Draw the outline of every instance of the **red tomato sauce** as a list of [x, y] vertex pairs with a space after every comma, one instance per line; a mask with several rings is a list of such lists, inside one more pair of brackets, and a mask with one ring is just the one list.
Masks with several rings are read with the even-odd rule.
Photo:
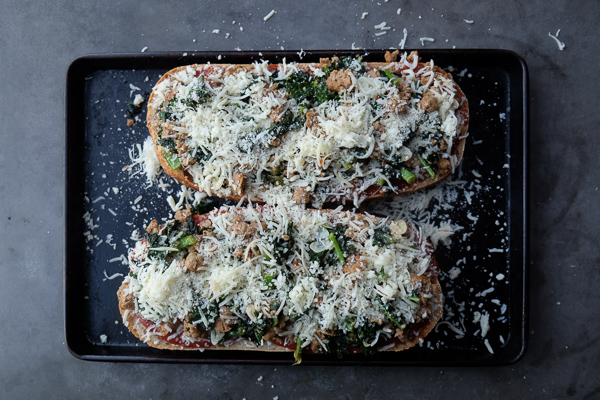
[[[188, 348], [206, 348], [211, 346], [211, 341], [207, 339], [197, 339], [193, 342], [189, 341], [183, 339], [182, 335], [181, 333], [176, 336], [170, 335], [160, 335], [161, 339], [171, 344], [180, 346]], [[156, 333], [160, 332], [160, 328], [150, 321], [145, 319], [138, 313], [137, 316], [140, 322], [145, 326], [147, 330], [151, 332]]]

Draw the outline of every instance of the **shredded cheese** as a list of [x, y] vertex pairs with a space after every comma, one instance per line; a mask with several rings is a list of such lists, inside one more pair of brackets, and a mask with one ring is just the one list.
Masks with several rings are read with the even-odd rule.
[[560, 28], [556, 33], [555, 35], [552, 35], [549, 31], [548, 35], [553, 39], [554, 39], [558, 46], [559, 51], [563, 51], [565, 47], [565, 46], [564, 42], [560, 41], [558, 38], [560, 32]]

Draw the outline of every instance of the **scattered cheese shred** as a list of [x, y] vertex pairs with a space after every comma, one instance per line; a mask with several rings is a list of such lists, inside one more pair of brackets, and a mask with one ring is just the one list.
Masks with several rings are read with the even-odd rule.
[[267, 21], [276, 14], [276, 11], [274, 9], [270, 11], [263, 19], [265, 22]]
[[104, 271], [103, 269], [103, 273], [105, 277], [103, 280], [112, 280], [118, 277], [123, 277], [123, 274], [119, 273], [116, 273], [110, 276], [109, 277], [105, 269]]
[[554, 39], [558, 46], [559, 51], [563, 51], [565, 47], [565, 46], [564, 42], [560, 41], [558, 38], [560, 32], [560, 28], [556, 33], [555, 35], [552, 35], [549, 31], [548, 35], [553, 39]]
[[399, 44], [399, 48], [403, 50], [405, 47], [408, 33], [406, 28], [403, 28], [403, 38]]
[[[154, 181], [158, 178], [162, 170], [156, 153], [154, 144], [151, 136], [148, 136], [142, 144], [144, 145], [136, 144], [134, 148], [129, 149], [129, 156], [131, 160], [131, 164], [126, 167], [129, 171], [131, 177], [141, 173], [145, 174], [147, 179], [148, 187], [152, 186]], [[136, 148], [137, 150], [137, 156], [136, 153]]]
[[424, 46], [424, 43], [427, 42], [434, 42], [435, 39], [430, 37], [421, 37], [419, 40], [421, 41], [421, 45]]
[[491, 354], [494, 354], [493, 348], [491, 346], [488, 339], [485, 339], [484, 342], [485, 345], [488, 350]]

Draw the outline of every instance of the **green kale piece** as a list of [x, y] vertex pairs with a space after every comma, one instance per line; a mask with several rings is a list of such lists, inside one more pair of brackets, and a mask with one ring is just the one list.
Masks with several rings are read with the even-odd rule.
[[291, 250], [294, 244], [294, 226], [293, 222], [289, 222], [286, 231], [287, 239], [286, 241], [283, 237], [279, 237], [272, 240], [273, 246], [272, 254], [274, 259], [278, 265], [285, 265], [285, 261], [291, 254]]
[[382, 228], [375, 229], [373, 237], [373, 243], [380, 247], [393, 243], [393, 238], [391, 234], [389, 225], [384, 225]]
[[[329, 68], [331, 70], [345, 70], [349, 69], [353, 71], [358, 75], [363, 75], [365, 72], [365, 68], [362, 62], [362, 56], [357, 57], [347, 56], [339, 57], [339, 61], [334, 61]], [[358, 60], [358, 62], [355, 61]]]
[[211, 152], [207, 150], [206, 152], [202, 149], [198, 149], [194, 157], [195, 160], [198, 164], [203, 165], [211, 159], [213, 155], [212, 152]]
[[173, 153], [177, 152], [177, 148], [176, 144], [174, 140], [170, 138], [166, 138], [168, 139], [158, 139], [157, 142], [158, 145], [164, 147], [169, 153]]
[[336, 93], [328, 89], [326, 83], [326, 77], [318, 78], [307, 72], [302, 71], [298, 71], [285, 80], [277, 82], [290, 94], [290, 96], [297, 100], [298, 104], [308, 103], [310, 105], [319, 105], [329, 100], [337, 99], [340, 97]]
[[141, 105], [135, 105], [134, 102], [135, 97], [133, 95], [128, 102], [126, 108], [126, 117], [129, 119], [134, 119], [135, 115], [137, 115], [142, 112], [142, 108]]
[[182, 104], [195, 110], [197, 110], [198, 106], [205, 103], [210, 101], [211, 97], [206, 88], [204, 81], [204, 76], [201, 75], [199, 80], [197, 84], [192, 87], [189, 91], [186, 98], [182, 99]]
[[[202, 326], [204, 330], [208, 331], [213, 329], [216, 319], [219, 315], [219, 306], [215, 303], [210, 303], [202, 305], [199, 300], [196, 305], [192, 306], [190, 318], [191, 321], [196, 322]], [[203, 314], [206, 319], [206, 324], [202, 316]]]
[[277, 186], [281, 186], [285, 183], [283, 175], [286, 169], [286, 162], [280, 164], [278, 168], [274, 170], [270, 171], [262, 171], [261, 176], [262, 181], [272, 182]]
[[294, 130], [300, 129], [304, 124], [307, 119], [303, 116], [299, 116], [295, 118], [291, 111], [287, 111], [284, 115], [284, 119], [272, 125], [268, 130], [272, 139], [274, 139], [283, 134], [289, 131]]
[[365, 345], [370, 344], [375, 340], [377, 331], [380, 327], [376, 322], [371, 322], [357, 328], [356, 333], [358, 337], [358, 344], [362, 352], [367, 355], [372, 353], [376, 351], [374, 346], [367, 346]]
[[383, 312], [386, 316], [396, 327], [400, 329], [404, 329], [404, 325], [397, 320], [391, 313], [392, 309], [391, 310], [391, 305], [389, 302], [384, 304], [382, 300], [379, 298], [377, 298], [377, 302], [380, 306]]
[[[148, 241], [150, 248], [160, 247], [164, 246], [165, 239], [156, 233], [146, 233], [146, 240]], [[167, 251], [150, 250], [148, 253], [148, 259], [165, 260], [167, 253]]]
[[205, 199], [196, 204], [192, 209], [192, 214], [197, 214], [202, 215], [208, 213], [213, 210], [217, 208], [219, 208], [219, 204], [207, 198], [205, 198]]
[[347, 227], [343, 225], [337, 225], [332, 231], [343, 254], [345, 258], [346, 257], [354, 252], [355, 248], [351, 239], [347, 236], [345, 234]]
[[173, 115], [174, 111], [173, 111], [176, 100], [175, 98], [174, 98], [169, 101], [169, 103], [158, 112], [158, 117], [163, 121], [169, 120], [173, 120]]
[[320, 252], [315, 252], [311, 249], [309, 249], [309, 261], [312, 262], [316, 262], [319, 264], [323, 264], [325, 258], [328, 253], [328, 250], [327, 250]]

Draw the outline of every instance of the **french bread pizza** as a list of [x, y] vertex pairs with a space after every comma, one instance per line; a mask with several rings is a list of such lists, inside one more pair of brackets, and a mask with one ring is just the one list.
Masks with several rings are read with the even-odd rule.
[[341, 356], [350, 353], [405, 350], [414, 346], [432, 330], [442, 315], [442, 292], [437, 278], [438, 268], [432, 246], [419, 230], [404, 223], [341, 210], [314, 210], [299, 206], [279, 207], [262, 206], [234, 207], [224, 206], [206, 214], [200, 214], [189, 208], [177, 212], [174, 219], [160, 225], [154, 220], [148, 225], [146, 237], [138, 241], [129, 254], [129, 272], [118, 291], [119, 307], [124, 323], [137, 338], [156, 348], [178, 350], [237, 350], [293, 352], [297, 363], [301, 361], [302, 354], [331, 353]]
[[326, 203], [354, 203], [356, 207], [364, 200], [412, 192], [435, 183], [450, 175], [462, 160], [469, 119], [467, 99], [450, 74], [434, 65], [433, 61], [421, 62], [416, 52], [399, 55], [397, 51], [385, 55], [385, 62], [363, 62], [361, 57], [333, 57], [317, 63], [288, 63], [270, 64], [266, 61], [249, 64], [210, 64], [182, 66], [165, 73], [154, 87], [148, 102], [147, 124], [163, 169], [182, 184], [199, 191], [236, 201], [245, 198], [253, 202], [310, 204], [319, 209]]

